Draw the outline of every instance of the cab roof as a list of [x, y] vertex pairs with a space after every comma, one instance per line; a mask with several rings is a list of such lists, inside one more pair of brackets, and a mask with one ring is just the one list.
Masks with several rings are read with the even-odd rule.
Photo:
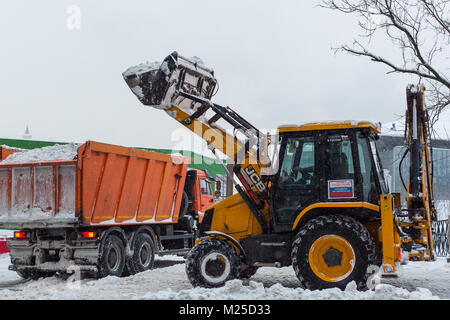
[[359, 121], [347, 120], [345, 121], [337, 121], [317, 122], [313, 122], [300, 125], [282, 125], [277, 128], [278, 132], [292, 132], [303, 131], [322, 130], [345, 129], [368, 128], [372, 131], [377, 133], [381, 133], [380, 125], [367, 121]]

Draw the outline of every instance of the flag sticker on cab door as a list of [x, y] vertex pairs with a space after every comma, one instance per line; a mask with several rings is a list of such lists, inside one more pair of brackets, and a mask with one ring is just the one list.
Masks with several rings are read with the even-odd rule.
[[354, 198], [354, 187], [353, 180], [351, 179], [347, 179], [343, 180], [329, 180], [328, 183], [328, 199], [333, 199]]

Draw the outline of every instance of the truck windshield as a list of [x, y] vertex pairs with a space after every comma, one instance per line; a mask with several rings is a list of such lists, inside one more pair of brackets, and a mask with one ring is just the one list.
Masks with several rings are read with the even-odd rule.
[[381, 161], [377, 150], [375, 142], [373, 138], [369, 138], [369, 143], [373, 159], [374, 159], [375, 167], [379, 179], [381, 190], [381, 192], [385, 194], [389, 192], [385, 181], [384, 174]]

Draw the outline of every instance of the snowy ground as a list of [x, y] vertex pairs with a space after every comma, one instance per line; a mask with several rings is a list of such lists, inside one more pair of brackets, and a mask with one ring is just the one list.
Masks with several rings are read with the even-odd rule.
[[239, 280], [229, 281], [225, 287], [216, 289], [192, 288], [186, 276], [184, 268], [184, 259], [176, 256], [167, 256], [156, 260], [155, 269], [132, 276], [123, 278], [109, 277], [98, 280], [89, 279], [76, 282], [70, 282], [54, 277], [32, 281], [22, 282], [20, 277], [13, 272], [7, 270], [10, 263], [9, 254], [2, 254], [0, 258], [0, 299], [22, 300], [27, 299], [60, 300], [119, 299], [208, 299], [229, 300], [227, 299], [259, 300], [263, 299], [274, 300], [287, 299], [291, 300], [298, 299], [306, 300], [315, 299], [323, 300], [328, 299], [356, 299], [360, 300], [373, 299], [379, 300], [388, 299], [450, 299], [450, 265], [445, 259], [441, 258], [434, 262], [411, 262], [403, 268], [401, 277], [396, 279], [382, 280], [382, 284], [378, 285], [374, 291], [358, 292], [351, 283], [344, 292], [338, 289], [330, 289], [318, 291], [301, 290], [291, 267], [281, 268], [261, 268], [246, 284]]

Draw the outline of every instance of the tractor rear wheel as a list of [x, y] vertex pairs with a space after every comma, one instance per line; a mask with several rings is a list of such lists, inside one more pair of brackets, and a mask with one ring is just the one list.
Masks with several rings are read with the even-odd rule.
[[239, 258], [234, 247], [225, 241], [218, 239], [208, 239], [201, 242], [191, 249], [186, 259], [186, 273], [191, 284], [195, 287], [199, 286], [209, 288], [220, 287], [224, 285], [226, 281], [238, 278], [240, 267], [240, 263]]
[[368, 269], [369, 265], [375, 264], [376, 254], [374, 243], [368, 231], [361, 223], [350, 217], [337, 215], [318, 216], [300, 229], [293, 242], [291, 257], [294, 270], [303, 287], [313, 290], [334, 287], [344, 289], [349, 282], [355, 281], [358, 289], [367, 289]]

